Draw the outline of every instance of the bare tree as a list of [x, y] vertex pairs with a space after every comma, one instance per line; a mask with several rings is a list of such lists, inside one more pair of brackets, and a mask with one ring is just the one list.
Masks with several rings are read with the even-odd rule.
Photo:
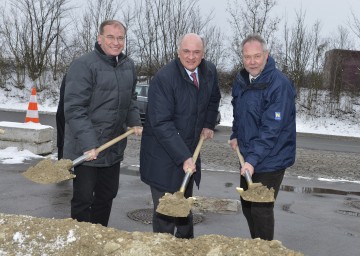
[[125, 53], [126, 55], [130, 56], [132, 55], [135, 43], [134, 42], [134, 36], [132, 32], [132, 29], [133, 23], [135, 19], [135, 8], [129, 5], [125, 6], [127, 7], [122, 8], [122, 13], [123, 21], [125, 25], [127, 28], [127, 32], [126, 41], [125, 46], [126, 44]]
[[[136, 8], [136, 14], [134, 24], [132, 27], [136, 52], [133, 56], [137, 59], [140, 64], [141, 74], [150, 77], [161, 67], [177, 56], [177, 42], [181, 35], [191, 32], [197, 33], [205, 37], [205, 41], [219, 40], [210, 35], [209, 24], [212, 18], [212, 13], [204, 17], [199, 15], [200, 11], [198, 1], [184, 0], [173, 1], [171, 0], [144, 0], [137, 2]], [[214, 61], [216, 55], [214, 54], [211, 59]], [[221, 48], [219, 42], [217, 52]]]
[[354, 42], [354, 40], [350, 38], [350, 31], [345, 27], [340, 25], [337, 29], [337, 33], [331, 37], [327, 40], [329, 43], [329, 49], [341, 49], [350, 50], [355, 49]]
[[274, 34], [278, 29], [280, 18], [276, 17], [271, 17], [270, 14], [271, 11], [276, 4], [276, 0], [232, 0], [227, 2], [227, 11], [230, 15], [229, 20], [233, 31], [232, 46], [235, 56], [235, 60], [237, 63], [237, 65], [241, 65], [241, 58], [240, 43], [248, 34], [255, 33], [262, 35], [267, 42], [271, 50], [275, 38]]
[[360, 19], [358, 15], [358, 14], [353, 11], [351, 11], [351, 14], [352, 20], [348, 21], [350, 28], [359, 40], [360, 38]]
[[93, 50], [94, 46], [98, 33], [98, 29], [100, 25], [104, 20], [113, 19], [117, 16], [118, 13], [121, 9], [121, 5], [119, 0], [87, 0], [87, 7], [85, 11], [82, 16], [82, 20], [78, 24], [76, 28], [77, 32], [77, 35], [76, 39], [78, 47], [80, 47], [80, 52], [84, 53]]
[[[4, 31], [5, 39], [9, 48], [8, 50], [14, 59], [18, 71], [26, 69], [27, 74], [32, 81], [39, 79], [48, 66], [47, 59], [47, 53], [64, 27], [61, 22], [68, 10], [67, 6], [68, 0], [57, 0], [53, 1], [39, 0], [11, 0], [11, 18], [4, 17], [4, 21], [2, 29]], [[39, 86], [42, 84], [40, 81]]]
[[312, 40], [307, 31], [305, 24], [305, 13], [301, 10], [298, 12], [296, 12], [296, 21], [290, 32], [288, 41], [289, 41], [287, 57], [288, 74], [298, 88], [304, 81], [304, 77], [306, 69], [309, 64], [309, 60], [311, 56], [311, 50], [310, 52], [312, 42], [310, 41]]
[[20, 31], [16, 28], [20, 27], [21, 22], [17, 19], [17, 15], [13, 12], [8, 15], [5, 14], [5, 10], [3, 10], [2, 15], [2, 21], [1, 25], [2, 39], [4, 43], [3, 51], [4, 57], [11, 63], [13, 67], [14, 75], [11, 82], [16, 87], [21, 89], [24, 88], [26, 73], [25, 60], [24, 58], [25, 54], [25, 50], [21, 38], [22, 37]]
[[229, 54], [227, 50], [224, 45], [224, 36], [219, 27], [213, 26], [208, 26], [210, 27], [206, 28], [202, 35], [204, 39], [206, 48], [205, 54], [205, 58], [209, 60], [215, 64], [218, 70], [224, 70], [225, 68], [225, 60], [229, 58]]

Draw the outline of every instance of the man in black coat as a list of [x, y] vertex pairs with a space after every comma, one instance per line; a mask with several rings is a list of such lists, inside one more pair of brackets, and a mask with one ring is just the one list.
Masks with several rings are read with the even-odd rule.
[[63, 158], [64, 135], [65, 130], [65, 126], [64, 107], [64, 94], [65, 86], [66, 74], [63, 78], [60, 89], [60, 94], [58, 106], [56, 114], [56, 118], [57, 138], [58, 157], [58, 161], [59, 160]]
[[163, 215], [155, 211], [161, 197], [167, 192], [173, 193], [179, 190], [186, 171], [191, 170], [193, 174], [183, 196], [187, 198], [192, 196], [194, 179], [199, 187], [201, 172], [200, 159], [195, 163], [191, 160], [201, 134], [206, 139], [212, 138], [218, 112], [219, 102], [221, 97], [218, 82], [216, 67], [211, 62], [204, 60], [204, 42], [199, 35], [191, 33], [185, 35], [180, 39], [178, 47], [178, 57], [159, 70], [150, 82], [148, 98], [148, 106], [146, 114], [146, 119], [142, 136], [140, 155], [140, 168], [141, 180], [150, 186], [154, 204], [153, 225], [154, 232], [175, 234], [179, 238], [194, 238], [192, 212], [186, 218], [176, 218]]

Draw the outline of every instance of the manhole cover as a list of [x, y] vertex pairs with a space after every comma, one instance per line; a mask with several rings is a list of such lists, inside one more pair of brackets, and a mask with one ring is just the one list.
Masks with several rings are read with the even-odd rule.
[[[127, 213], [127, 215], [130, 219], [141, 222], [145, 224], [150, 224], [152, 223], [153, 209], [151, 208], [147, 208], [145, 209], [138, 209]], [[203, 216], [198, 214], [194, 214], [193, 212], [193, 221], [194, 225], [195, 225], [203, 221]]]

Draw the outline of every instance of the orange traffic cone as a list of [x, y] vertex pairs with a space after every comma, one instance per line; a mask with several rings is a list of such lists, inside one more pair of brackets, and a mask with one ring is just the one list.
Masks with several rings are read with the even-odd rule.
[[27, 113], [26, 111], [25, 123], [29, 122], [40, 123], [39, 118], [37, 101], [36, 92], [36, 87], [33, 87], [28, 106]]

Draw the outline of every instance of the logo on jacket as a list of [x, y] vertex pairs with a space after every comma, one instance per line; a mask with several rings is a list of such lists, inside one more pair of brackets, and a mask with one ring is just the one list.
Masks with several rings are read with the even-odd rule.
[[281, 112], [275, 112], [275, 120], [281, 120]]

